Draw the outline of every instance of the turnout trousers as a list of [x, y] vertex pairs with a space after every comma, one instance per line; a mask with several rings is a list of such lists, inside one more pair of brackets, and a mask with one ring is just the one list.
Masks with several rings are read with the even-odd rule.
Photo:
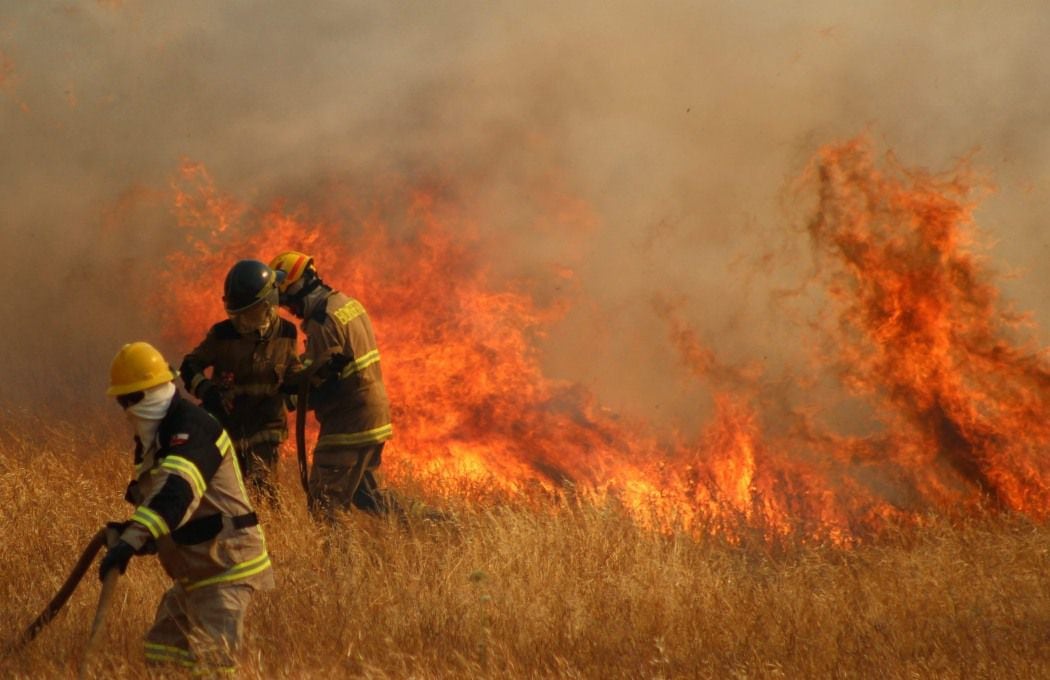
[[192, 671], [194, 675], [209, 677], [230, 676], [236, 672], [236, 655], [242, 643], [245, 617], [254, 590], [252, 586], [242, 583], [212, 585], [188, 592], [181, 584], [176, 584], [166, 592], [159, 605], [154, 622], [145, 639], [145, 654], [148, 665], [171, 665]]
[[386, 509], [379, 489], [375, 473], [381, 462], [383, 443], [360, 447], [327, 448], [315, 451], [309, 479], [309, 500], [312, 509], [330, 522], [336, 511], [348, 511], [353, 506], [363, 511], [378, 515], [385, 513]]

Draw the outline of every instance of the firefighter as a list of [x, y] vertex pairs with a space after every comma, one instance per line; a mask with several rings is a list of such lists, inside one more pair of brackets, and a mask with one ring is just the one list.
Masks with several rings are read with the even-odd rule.
[[393, 435], [389, 406], [380, 366], [380, 357], [370, 320], [360, 302], [334, 290], [319, 278], [311, 257], [298, 252], [285, 252], [273, 259], [269, 266], [284, 275], [280, 283], [280, 303], [301, 320], [306, 337], [305, 370], [299, 373], [299, 379], [311, 379], [310, 403], [320, 427], [309, 478], [309, 497], [312, 507], [330, 521], [337, 510], [349, 510], [351, 506], [375, 514], [385, 513], [389, 508], [378, 488], [375, 472], [380, 465], [384, 443]]
[[276, 500], [276, 475], [280, 444], [288, 437], [286, 398], [279, 390], [286, 376], [301, 368], [297, 352], [297, 332], [294, 324], [279, 317], [277, 280], [279, 275], [261, 261], [243, 259], [232, 266], [225, 280], [223, 302], [229, 318], [212, 326], [203, 341], [185, 357], [180, 367], [181, 377], [187, 390], [201, 400], [201, 404], [223, 424], [233, 439], [241, 467], [252, 488], [270, 501]]
[[176, 388], [174, 372], [156, 349], [143, 341], [125, 345], [112, 361], [108, 396], [115, 396], [135, 432], [134, 475], [126, 496], [136, 507], [129, 521], [119, 525], [119, 534], [100, 563], [100, 579], [115, 568], [124, 574], [132, 555], [156, 552], [165, 571], [175, 582], [162, 598], [145, 641], [145, 655], [148, 663], [172, 664], [206, 674], [232, 671], [242, 638], [245, 613], [255, 591], [273, 588], [274, 581], [264, 536], [242, 482], [241, 473], [231, 440], [218, 422], [200, 407], [181, 397]]

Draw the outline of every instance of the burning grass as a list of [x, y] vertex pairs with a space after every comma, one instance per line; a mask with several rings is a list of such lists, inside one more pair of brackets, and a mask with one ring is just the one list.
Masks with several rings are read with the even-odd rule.
[[[398, 494], [447, 508], [453, 521], [381, 521], [353, 514], [337, 528], [320, 527], [307, 518], [291, 464], [283, 466], [284, 506], [262, 512], [280, 587], [258, 597], [250, 617], [244, 676], [261, 678], [396, 677], [1050, 677], [1050, 536], [1045, 459], [1050, 382], [1045, 353], [1022, 339], [974, 245], [971, 184], [963, 171], [939, 177], [878, 162], [865, 141], [859, 140], [820, 151], [804, 184], [818, 191], [807, 230], [818, 266], [812, 283], [826, 293], [821, 361], [852, 395], [866, 398], [879, 431], [850, 437], [820, 425], [818, 403], [789, 414], [790, 427], [771, 428], [760, 372], [736, 371], [737, 389], [717, 394], [715, 415], [693, 443], [606, 412], [590, 393], [544, 376], [536, 343], [570, 303], [539, 304], [525, 283], [496, 287], [474, 238], [471, 210], [416, 189], [394, 201], [411, 238], [390, 230], [384, 210], [350, 200], [341, 218], [328, 221], [283, 210], [257, 211], [216, 190], [203, 167], [187, 163], [176, 188], [175, 212], [188, 240], [167, 262], [179, 280], [160, 284], [169, 345], [190, 347], [221, 314], [216, 284], [236, 258], [269, 255], [288, 246], [326, 254], [321, 267], [333, 284], [364, 300], [377, 326], [397, 432], [383, 464]], [[131, 457], [113, 434], [43, 424], [22, 413], [0, 418], [0, 495], [5, 639], [14, 639], [55, 591], [82, 545], [103, 521], [129, 515], [121, 499]], [[139, 645], [166, 581], [155, 560], [133, 562], [94, 667], [99, 675], [137, 677], [145, 673]], [[6, 660], [5, 675], [69, 677], [79, 664], [98, 586], [91, 578], [67, 609], [29, 648]], [[660, 312], [688, 368], [703, 378], [717, 368], [714, 355], [670, 304]]]
[[[633, 519], [653, 527], [740, 537], [756, 531], [777, 542], [798, 534], [842, 544], [901, 523], [922, 524], [927, 515], [975, 511], [988, 503], [1041, 520], [1050, 512], [1050, 483], [1040, 462], [1050, 446], [1050, 365], [999, 293], [973, 215], [982, 186], [964, 165], [942, 174], [907, 168], [877, 153], [868, 139], [860, 138], [820, 149], [797, 184], [806, 225], [793, 236], [808, 239], [815, 267], [807, 287], [817, 308], [796, 341], [816, 348], [811, 369], [794, 369], [784, 381], [763, 378], [763, 361], [727, 366], [670, 299], [657, 298], [656, 310], [686, 371], [710, 386], [716, 407], [696, 437], [607, 410], [585, 388], [545, 375], [541, 347], [552, 326], [580, 301], [570, 292], [550, 300], [539, 281], [499, 279], [489, 253], [499, 251], [499, 235], [486, 232], [468, 195], [408, 184], [389, 190], [334, 185], [325, 189], [325, 210], [278, 201], [270, 208], [251, 205], [217, 187], [203, 165], [186, 162], [172, 185], [174, 213], [184, 242], [167, 255], [167, 277], [149, 284], [165, 314], [157, 321], [167, 342], [182, 349], [194, 345], [223, 313], [217, 291], [230, 264], [243, 256], [265, 258], [289, 247], [313, 254], [326, 281], [363, 301], [375, 326], [397, 434], [388, 447], [388, 473], [400, 480], [414, 476], [432, 489], [463, 483], [514, 496], [534, 489], [551, 495], [566, 482], [596, 503], [614, 495]], [[853, 424], [863, 435], [841, 433], [822, 416], [847, 397], [865, 405]], [[585, 233], [597, 227], [585, 210], [563, 210], [556, 223], [567, 233]], [[839, 384], [831, 393], [788, 395], [782, 392], [825, 380]]]
[[[457, 521], [438, 524], [415, 519], [403, 525], [354, 515], [333, 531], [314, 524], [307, 518], [291, 464], [283, 466], [286, 502], [281, 510], [262, 512], [278, 577], [279, 589], [258, 596], [251, 611], [243, 678], [414, 677], [1044, 677], [1050, 674], [1050, 529], [1009, 514], [955, 522], [934, 518], [925, 527], [894, 530], [851, 549], [784, 541], [774, 545], [745, 536], [739, 545], [648, 532], [615, 505], [552, 503], [546, 512], [518, 505], [445, 501]], [[65, 576], [82, 544], [104, 520], [127, 517], [128, 509], [120, 499], [130, 463], [122, 446], [63, 425], [47, 426], [17, 415], [0, 428], [0, 544], [2, 640], [11, 640], [38, 613]], [[99, 677], [141, 677], [146, 673], [139, 644], [166, 582], [154, 558], [136, 559], [121, 584], [94, 668]], [[79, 664], [99, 587], [93, 575], [86, 579], [66, 610], [26, 649], [7, 660], [1, 672], [8, 677], [72, 677]]]

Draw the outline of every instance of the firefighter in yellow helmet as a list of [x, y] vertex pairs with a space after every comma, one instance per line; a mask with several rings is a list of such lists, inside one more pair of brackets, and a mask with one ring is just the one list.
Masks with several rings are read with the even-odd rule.
[[225, 278], [223, 300], [229, 318], [212, 326], [201, 343], [185, 356], [179, 370], [186, 389], [201, 400], [201, 405], [219, 419], [233, 439], [242, 469], [250, 486], [272, 500], [276, 499], [276, 475], [280, 444], [288, 437], [286, 399], [279, 390], [286, 376], [302, 368], [297, 353], [297, 332], [294, 324], [278, 317], [278, 274], [263, 262], [255, 260], [241, 260], [232, 266]]
[[274, 585], [265, 539], [242, 482], [239, 465], [229, 436], [212, 416], [177, 392], [173, 370], [155, 348], [143, 341], [125, 345], [112, 361], [108, 395], [116, 397], [135, 433], [134, 476], [126, 497], [136, 507], [128, 522], [110, 525], [118, 530], [100, 565], [100, 579], [115, 567], [124, 573], [133, 555], [157, 553], [164, 571], [175, 581], [160, 603], [145, 642], [145, 656], [149, 663], [170, 664], [207, 674], [234, 670], [236, 653], [242, 641], [244, 617], [254, 592]]
[[393, 435], [389, 405], [380, 365], [380, 356], [372, 326], [362, 304], [325, 284], [318, 275], [311, 257], [295, 251], [280, 254], [271, 261], [270, 267], [284, 275], [280, 285], [280, 303], [300, 319], [306, 336], [305, 375], [312, 375], [310, 404], [321, 427], [309, 478], [310, 504], [330, 520], [335, 510], [349, 510], [351, 506], [376, 514], [386, 512], [391, 501], [379, 492], [375, 472], [380, 465], [384, 443]]

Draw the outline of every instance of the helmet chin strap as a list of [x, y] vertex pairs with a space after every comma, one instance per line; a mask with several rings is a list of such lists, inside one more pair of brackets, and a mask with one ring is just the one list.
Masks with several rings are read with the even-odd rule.
[[259, 329], [259, 333], [260, 337], [264, 337], [270, 334], [276, 325], [279, 317], [276, 303], [270, 306], [265, 323], [262, 328]]

